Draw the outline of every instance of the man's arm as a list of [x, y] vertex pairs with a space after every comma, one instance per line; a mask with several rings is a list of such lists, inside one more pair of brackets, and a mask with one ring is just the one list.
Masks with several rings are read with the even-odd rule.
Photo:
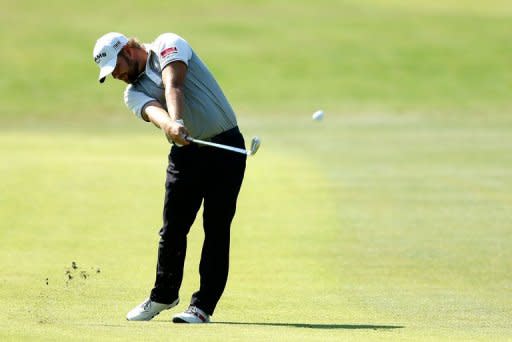
[[183, 87], [187, 71], [187, 67], [185, 63], [180, 61], [176, 61], [168, 64], [162, 71], [162, 79], [165, 90], [165, 95], [167, 107], [166, 112], [159, 103], [154, 101], [146, 105], [143, 111], [143, 119], [151, 122], [163, 130], [168, 140], [173, 141], [180, 145], [186, 145], [190, 143], [183, 138], [189, 134], [185, 127], [180, 123], [175, 120], [182, 120], [182, 114], [184, 106], [184, 100]]
[[189, 134], [186, 129], [181, 123], [177, 122], [171, 118], [169, 113], [156, 101], [152, 101], [147, 104], [144, 108], [142, 115], [144, 120], [152, 122], [154, 125], [163, 130], [165, 135], [169, 142], [174, 142], [180, 145], [186, 145], [190, 143], [183, 138]]
[[187, 72], [187, 65], [181, 61], [174, 61], [165, 66], [162, 72], [162, 79], [165, 90], [165, 96], [168, 110], [170, 117], [174, 120], [182, 119], [182, 115], [184, 107], [184, 98], [183, 89]]

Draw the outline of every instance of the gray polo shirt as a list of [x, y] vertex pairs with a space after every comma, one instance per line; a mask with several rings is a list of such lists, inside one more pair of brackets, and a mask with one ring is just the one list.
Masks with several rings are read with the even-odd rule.
[[232, 128], [237, 125], [235, 114], [232, 108], [212, 74], [184, 39], [173, 33], [163, 33], [153, 43], [145, 45], [148, 55], [145, 72], [134, 83], [127, 86], [124, 95], [124, 101], [128, 108], [141, 118], [144, 107], [151, 101], [158, 101], [163, 107], [167, 109], [161, 74], [161, 70], [170, 63], [176, 61], [182, 61], [187, 65], [188, 69], [184, 85], [184, 92], [185, 104], [182, 116], [185, 126], [193, 138], [207, 139]]

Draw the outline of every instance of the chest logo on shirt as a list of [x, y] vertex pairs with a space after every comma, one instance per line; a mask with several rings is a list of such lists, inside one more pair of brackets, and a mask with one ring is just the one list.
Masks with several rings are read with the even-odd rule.
[[177, 47], [170, 47], [161, 51], [160, 54], [161, 58], [163, 58], [171, 54], [174, 54], [178, 52], [178, 51]]

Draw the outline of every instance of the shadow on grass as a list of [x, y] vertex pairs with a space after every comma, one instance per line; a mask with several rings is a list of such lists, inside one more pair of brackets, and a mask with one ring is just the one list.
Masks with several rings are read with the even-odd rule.
[[362, 329], [374, 330], [393, 329], [399, 329], [404, 328], [404, 326], [392, 325], [381, 325], [359, 324], [321, 324], [299, 323], [274, 323], [270, 322], [266, 323], [236, 322], [220, 322], [216, 321], [211, 323], [212, 324], [242, 325], [268, 326], [287, 327], [305, 328], [316, 329], [355, 329], [353, 330]]
[[[312, 329], [337, 329], [360, 330], [388, 330], [405, 328], [404, 326], [394, 325], [381, 325], [359, 324], [321, 324], [299, 323], [283, 323], [261, 322], [239, 322], [217, 321], [209, 323], [219, 325], [223, 324], [228, 325], [267, 326], [284, 327], [307, 328]], [[126, 324], [76, 324], [79, 325], [105, 327], [111, 327], [126, 328]], [[168, 324], [172, 322], [165, 320], [154, 320], [153, 323], [163, 323]], [[148, 322], [135, 322], [145, 324]]]

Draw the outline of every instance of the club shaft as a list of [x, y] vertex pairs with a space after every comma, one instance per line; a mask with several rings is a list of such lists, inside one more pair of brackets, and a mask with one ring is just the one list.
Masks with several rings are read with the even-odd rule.
[[244, 149], [239, 148], [231, 146], [215, 143], [201, 140], [192, 138], [187, 136], [187, 140], [197, 144], [199, 144], [214, 147], [223, 149], [243, 154], [248, 155], [250, 155], [250, 152]]

